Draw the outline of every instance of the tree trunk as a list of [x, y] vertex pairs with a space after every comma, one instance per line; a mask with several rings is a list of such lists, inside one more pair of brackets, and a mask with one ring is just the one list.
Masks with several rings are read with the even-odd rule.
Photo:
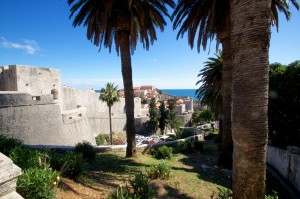
[[112, 134], [112, 126], [111, 113], [111, 106], [107, 106], [109, 107], [109, 116], [110, 130], [110, 139], [111, 145], [113, 145]]
[[126, 157], [132, 157], [136, 156], [135, 130], [134, 123], [134, 107], [133, 88], [132, 75], [131, 58], [130, 49], [129, 36], [129, 32], [127, 31], [122, 31], [122, 30], [117, 33], [118, 35], [119, 33], [120, 43], [121, 62], [122, 68], [122, 72], [124, 88], [125, 96], [126, 121], [127, 143], [126, 153]]
[[234, 145], [233, 158], [233, 198], [250, 198], [261, 199], [265, 198], [266, 162], [266, 149], [268, 130], [268, 119], [267, 115], [268, 101], [268, 84], [269, 80], [268, 73], [268, 53], [270, 38], [270, 19], [269, 21], [271, 0], [231, 0], [231, 19], [232, 29], [231, 34], [233, 54], [233, 88], [232, 97], [233, 101], [232, 108], [232, 136]]
[[230, 35], [222, 40], [222, 50], [223, 48], [222, 55], [223, 59], [222, 76], [222, 86], [221, 90], [222, 96], [222, 109], [221, 113], [222, 125], [222, 141], [221, 150], [218, 161], [219, 165], [228, 169], [232, 169], [232, 159], [233, 147], [232, 136], [231, 121], [232, 99], [232, 54], [230, 40]]

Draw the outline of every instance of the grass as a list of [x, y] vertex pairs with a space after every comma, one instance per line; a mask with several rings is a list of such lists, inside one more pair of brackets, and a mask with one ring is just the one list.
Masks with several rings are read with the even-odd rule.
[[[172, 159], [167, 161], [172, 165], [172, 173], [170, 178], [166, 180], [155, 180], [151, 181], [151, 185], [155, 193], [155, 198], [182, 198], [186, 199], [211, 198], [212, 194], [216, 196], [219, 191], [218, 188], [230, 188], [231, 185], [230, 172], [215, 167], [217, 159], [217, 144], [204, 144], [203, 152], [188, 154], [175, 153]], [[149, 167], [154, 164], [157, 165], [161, 160], [154, 159], [151, 155], [138, 154], [137, 158], [125, 158], [125, 152], [107, 152], [103, 153], [97, 154], [96, 160], [90, 165], [89, 172], [83, 176], [76, 182], [66, 179], [62, 179], [58, 194], [57, 199], [70, 198], [70, 199], [81, 198], [85, 199], [96, 198], [94, 199], [107, 198], [113, 194], [120, 185], [124, 185], [124, 180], [128, 179], [129, 175], [141, 171], [145, 171], [145, 168]]]

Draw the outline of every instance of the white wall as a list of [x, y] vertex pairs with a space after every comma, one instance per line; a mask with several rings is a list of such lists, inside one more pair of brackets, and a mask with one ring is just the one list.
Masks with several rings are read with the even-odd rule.
[[300, 148], [294, 147], [288, 147], [288, 150], [283, 150], [272, 146], [268, 146], [267, 151], [267, 163], [272, 166], [288, 181], [300, 192]]

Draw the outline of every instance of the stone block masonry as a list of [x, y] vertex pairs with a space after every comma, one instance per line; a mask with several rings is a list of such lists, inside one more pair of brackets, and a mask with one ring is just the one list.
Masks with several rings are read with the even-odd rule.
[[[101, 133], [109, 133], [109, 119], [107, 103], [99, 101], [99, 93], [89, 90], [82, 90], [61, 86], [61, 82], [60, 71], [55, 69], [43, 68], [18, 65], [11, 65], [9, 66], [0, 66], [0, 133], [20, 139], [27, 145], [64, 146], [72, 146], [85, 140], [95, 145], [95, 136]], [[112, 108], [112, 124], [114, 132], [126, 132], [125, 100], [122, 97], [120, 102], [114, 104]], [[135, 122], [138, 130], [142, 130], [141, 109], [141, 98], [135, 98]]]
[[4, 154], [0, 153], [0, 198], [3, 199], [23, 199], [16, 191], [16, 183], [19, 175], [20, 176], [21, 174], [21, 169], [15, 165], [13, 164], [12, 160], [5, 156]]

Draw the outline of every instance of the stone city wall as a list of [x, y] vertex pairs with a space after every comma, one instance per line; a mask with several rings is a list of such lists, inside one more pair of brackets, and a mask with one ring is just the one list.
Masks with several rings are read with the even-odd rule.
[[267, 163], [273, 167], [280, 173], [283, 178], [292, 184], [295, 189], [300, 193], [300, 148], [294, 147], [290, 147], [289, 146], [287, 150], [280, 149], [272, 146], [268, 146], [267, 151]]
[[0, 132], [9, 136], [18, 138], [24, 141], [24, 144], [35, 145], [74, 145], [79, 142], [86, 140], [95, 145], [95, 140], [93, 136], [86, 117], [84, 117], [80, 120], [74, 120], [71, 122], [64, 122], [63, 119], [60, 108], [59, 103], [53, 101], [51, 96], [32, 96], [27, 93], [19, 92], [0, 92]]
[[[60, 71], [55, 69], [43, 68], [18, 65], [0, 66], [0, 132], [4, 134], [18, 138], [24, 141], [25, 144], [34, 145], [73, 145], [84, 140], [88, 141], [95, 145], [94, 137], [100, 133], [109, 133], [109, 123], [108, 108], [106, 103], [99, 100], [99, 93], [89, 90], [82, 90], [61, 86]], [[126, 128], [125, 101], [123, 97], [119, 102], [115, 103], [112, 107], [112, 124], [114, 132], [125, 132]], [[137, 130], [141, 130], [141, 98], [134, 98], [135, 107], [134, 111]]]

